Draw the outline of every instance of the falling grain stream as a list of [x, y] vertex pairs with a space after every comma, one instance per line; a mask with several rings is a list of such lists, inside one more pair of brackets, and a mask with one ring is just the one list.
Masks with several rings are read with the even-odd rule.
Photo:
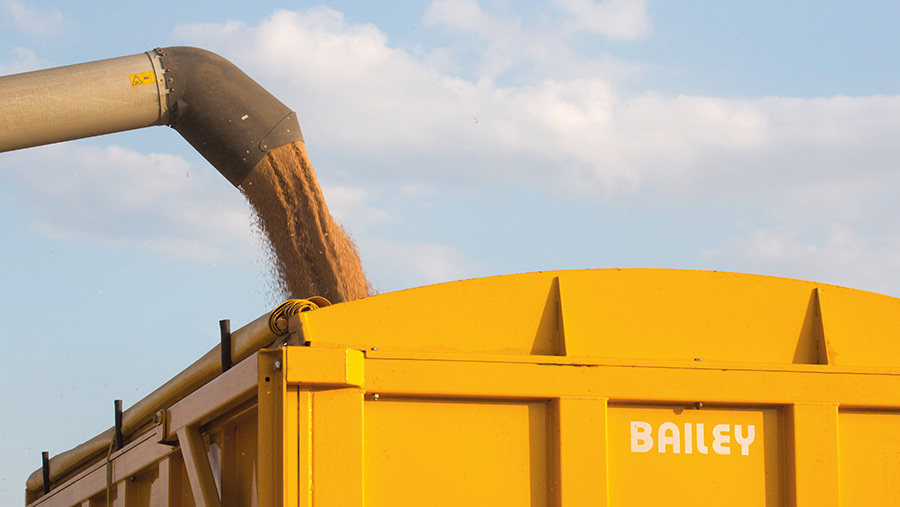
[[316, 295], [325, 297], [334, 303], [349, 301], [369, 295], [370, 288], [363, 271], [356, 247], [341, 226], [334, 221], [328, 209], [303, 142], [293, 142], [272, 150], [260, 161], [240, 187], [254, 210], [259, 227], [269, 242], [277, 290], [286, 298], [301, 298]]

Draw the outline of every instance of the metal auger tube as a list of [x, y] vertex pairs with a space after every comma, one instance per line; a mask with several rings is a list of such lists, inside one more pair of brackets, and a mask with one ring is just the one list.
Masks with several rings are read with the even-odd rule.
[[0, 127], [0, 152], [8, 151], [159, 125], [169, 125], [177, 131], [222, 174], [237, 187], [268, 151], [288, 143], [303, 140], [296, 114], [229, 61], [211, 52], [192, 47], [169, 47], [134, 55], [0, 77], [0, 104], [4, 112]]

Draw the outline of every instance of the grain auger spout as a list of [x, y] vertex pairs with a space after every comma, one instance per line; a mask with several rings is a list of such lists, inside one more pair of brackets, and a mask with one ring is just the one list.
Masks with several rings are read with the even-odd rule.
[[0, 102], [3, 106], [3, 120], [0, 124], [0, 152], [14, 150], [158, 125], [170, 125], [235, 186], [239, 185], [269, 150], [303, 139], [296, 114], [229, 61], [209, 51], [190, 47], [168, 47], [134, 55], [0, 77]]

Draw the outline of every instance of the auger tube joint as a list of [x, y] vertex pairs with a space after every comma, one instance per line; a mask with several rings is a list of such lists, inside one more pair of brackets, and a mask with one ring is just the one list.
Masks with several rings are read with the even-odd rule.
[[169, 47], [154, 50], [165, 70], [167, 92], [168, 124], [178, 132], [234, 185], [238, 187], [268, 151], [288, 143], [303, 140], [296, 114], [229, 61], [212, 52], [192, 47]]

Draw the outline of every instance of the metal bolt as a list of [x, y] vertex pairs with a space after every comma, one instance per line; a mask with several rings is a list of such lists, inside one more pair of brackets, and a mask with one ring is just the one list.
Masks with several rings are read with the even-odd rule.
[[380, 396], [378, 393], [374, 393], [372, 396], [373, 401], [378, 401]]
[[280, 360], [275, 360], [273, 364], [274, 368], [276, 371], [280, 371], [282, 367], [282, 361]]
[[696, 402], [695, 404], [695, 408], [699, 410], [700, 409], [703, 407], [703, 403], [701, 402]]
[[693, 361], [697, 361], [697, 362], [701, 361], [701, 358], [697, 357], [693, 359], [695, 360]]
[[373, 347], [369, 350], [376, 351], [380, 350], [377, 348], [379, 347]]

